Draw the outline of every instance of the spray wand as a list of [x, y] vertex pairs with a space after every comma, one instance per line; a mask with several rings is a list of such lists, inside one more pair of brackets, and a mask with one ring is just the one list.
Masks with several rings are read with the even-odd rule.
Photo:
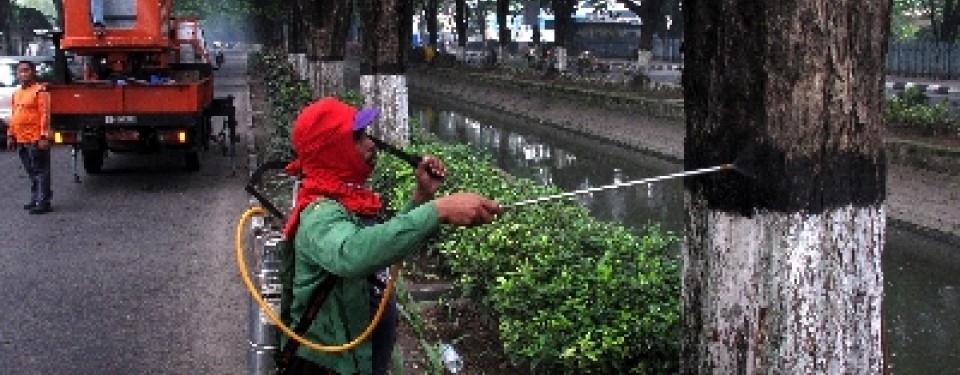
[[502, 205], [504, 209], [520, 207], [533, 204], [561, 199], [570, 198], [579, 195], [607, 190], [616, 189], [637, 185], [658, 182], [676, 178], [686, 177], [718, 172], [728, 170], [735, 170], [746, 176], [752, 175], [736, 164], [736, 161], [733, 163], [725, 164], [693, 170], [635, 180], [579, 190], [536, 198]]

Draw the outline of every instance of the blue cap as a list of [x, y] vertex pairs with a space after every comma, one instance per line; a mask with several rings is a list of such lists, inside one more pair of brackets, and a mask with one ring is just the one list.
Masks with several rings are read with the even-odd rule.
[[358, 111], [355, 116], [355, 122], [354, 120], [353, 130], [360, 130], [364, 129], [373, 122], [375, 118], [379, 115], [380, 111], [376, 108], [366, 108]]

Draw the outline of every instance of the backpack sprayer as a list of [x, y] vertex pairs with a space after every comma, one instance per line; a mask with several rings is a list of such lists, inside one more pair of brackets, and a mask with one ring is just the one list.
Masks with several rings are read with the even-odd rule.
[[[251, 372], [259, 374], [272, 373], [276, 368], [275, 359], [279, 350], [277, 329], [292, 340], [299, 344], [322, 352], [334, 353], [352, 349], [367, 339], [378, 324], [394, 288], [394, 284], [399, 272], [399, 264], [393, 266], [391, 275], [379, 305], [368, 327], [356, 339], [341, 345], [323, 345], [306, 339], [285, 324], [278, 315], [285, 290], [289, 291], [292, 285], [285, 285], [281, 279], [282, 267], [292, 267], [292, 263], [283, 265], [284, 256], [292, 262], [292, 246], [283, 246], [284, 239], [276, 232], [267, 235], [257, 234], [258, 241], [263, 243], [264, 251], [260, 259], [258, 278], [260, 282], [259, 289], [250, 277], [244, 257], [244, 230], [248, 222], [255, 216], [262, 216], [268, 213], [277, 219], [285, 220], [285, 215], [265, 196], [255, 189], [267, 170], [283, 169], [289, 162], [283, 161], [271, 161], [260, 166], [252, 173], [246, 189], [263, 207], [253, 207], [244, 212], [236, 229], [236, 255], [240, 274], [247, 289], [255, 303], [251, 304], [251, 338]], [[590, 188], [525, 200], [504, 205], [503, 208], [518, 208], [539, 203], [574, 197], [578, 195], [656, 182], [729, 170], [735, 170], [746, 176], [752, 176], [735, 162], [727, 164]], [[378, 148], [401, 159], [417, 169], [424, 156], [409, 153], [374, 137], [368, 135]], [[428, 168], [427, 173], [434, 178], [443, 179], [444, 175]]]

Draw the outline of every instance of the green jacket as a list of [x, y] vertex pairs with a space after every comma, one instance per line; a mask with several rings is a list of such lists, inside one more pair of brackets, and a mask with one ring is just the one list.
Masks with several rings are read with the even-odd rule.
[[[291, 306], [292, 326], [296, 326], [306, 307], [315, 288], [332, 273], [342, 277], [323, 304], [305, 337], [323, 345], [340, 345], [356, 338], [368, 325], [372, 316], [370, 275], [401, 260], [410, 254], [422, 248], [428, 238], [436, 233], [439, 227], [435, 205], [431, 202], [416, 206], [410, 204], [391, 220], [372, 226], [363, 226], [358, 218], [334, 200], [323, 200], [311, 204], [302, 211], [295, 239], [295, 267], [293, 285], [293, 300]], [[298, 348], [298, 356], [343, 374], [368, 374], [372, 372], [372, 345], [369, 339], [353, 349], [338, 353], [322, 353], [304, 346]]]

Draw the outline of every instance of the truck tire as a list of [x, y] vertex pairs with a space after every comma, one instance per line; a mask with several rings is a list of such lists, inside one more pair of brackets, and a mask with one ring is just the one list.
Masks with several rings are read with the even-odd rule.
[[186, 167], [187, 171], [200, 171], [200, 157], [198, 151], [191, 151], [184, 154]]
[[101, 150], [83, 150], [82, 152], [83, 166], [85, 171], [89, 174], [96, 174], [101, 173], [104, 159], [104, 152]]

